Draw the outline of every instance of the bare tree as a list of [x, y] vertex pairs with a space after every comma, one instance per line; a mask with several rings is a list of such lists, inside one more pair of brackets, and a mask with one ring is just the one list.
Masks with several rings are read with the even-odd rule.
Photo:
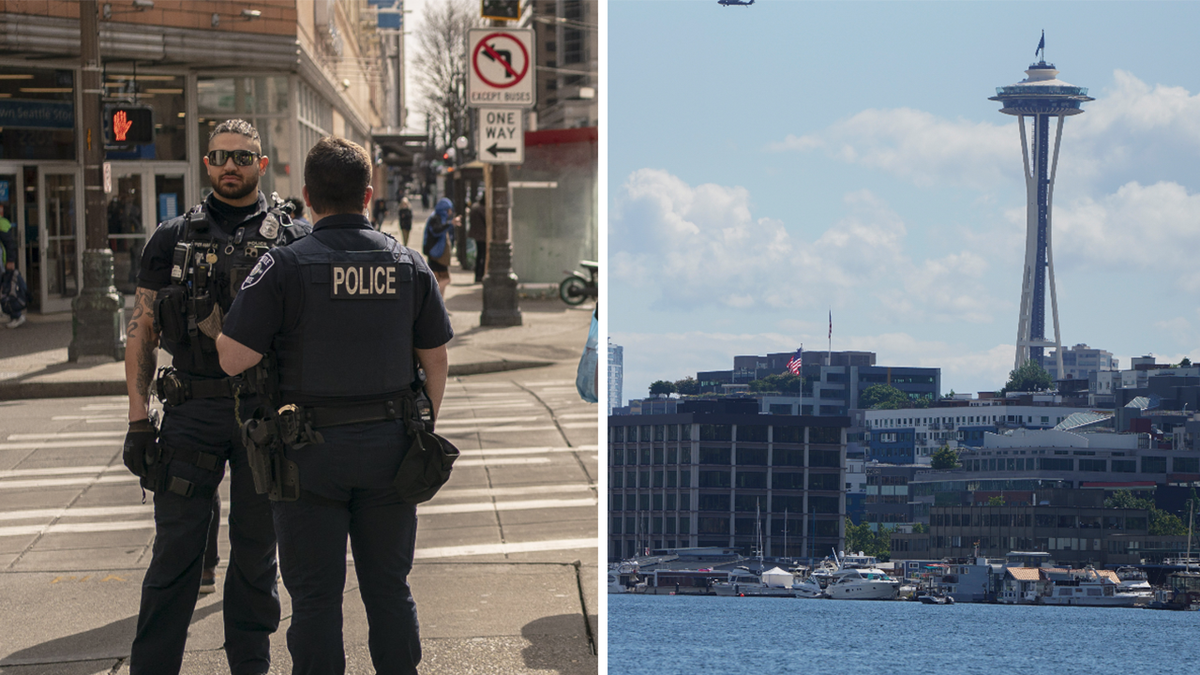
[[416, 35], [419, 53], [413, 58], [419, 81], [420, 102], [417, 107], [426, 117], [431, 142], [438, 148], [448, 147], [457, 137], [468, 134], [469, 121], [466, 94], [466, 81], [469, 62], [467, 51], [467, 32], [469, 28], [482, 25], [478, 12], [479, 3], [473, 0], [444, 0], [426, 3], [422, 26]]

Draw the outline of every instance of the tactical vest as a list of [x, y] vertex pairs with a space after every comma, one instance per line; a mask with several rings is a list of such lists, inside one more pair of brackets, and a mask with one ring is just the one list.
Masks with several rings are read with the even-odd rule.
[[226, 377], [220, 366], [215, 343], [225, 316], [242, 284], [264, 252], [285, 242], [283, 233], [291, 224], [290, 216], [277, 208], [271, 208], [261, 218], [252, 217], [229, 234], [212, 221], [207, 209], [197, 204], [184, 217], [184, 234], [174, 247], [171, 269], [171, 284], [158, 291], [155, 303], [155, 325], [159, 332], [162, 345], [173, 357], [173, 365], [178, 370], [201, 376]]
[[415, 269], [410, 251], [388, 236], [371, 230], [355, 230], [372, 244], [373, 250], [336, 250], [320, 241], [321, 231], [315, 231], [283, 251], [294, 258], [303, 286], [303, 299], [296, 328], [278, 337], [273, 347], [278, 360], [280, 397], [284, 403], [313, 404], [375, 399], [409, 391], [414, 378], [412, 334], [415, 312]]

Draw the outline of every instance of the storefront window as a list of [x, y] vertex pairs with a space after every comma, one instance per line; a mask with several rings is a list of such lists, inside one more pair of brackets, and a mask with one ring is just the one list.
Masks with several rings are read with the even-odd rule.
[[75, 139], [74, 74], [69, 70], [40, 70], [0, 67], [0, 160], [74, 160], [76, 156]]

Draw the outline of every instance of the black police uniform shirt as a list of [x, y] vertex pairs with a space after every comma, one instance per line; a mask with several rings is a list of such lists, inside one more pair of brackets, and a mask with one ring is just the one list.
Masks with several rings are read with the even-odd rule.
[[[285, 334], [293, 334], [300, 321], [306, 289], [295, 256], [285, 249], [275, 249], [263, 256], [243, 285], [226, 319], [222, 332], [228, 337], [257, 352], [264, 353], [272, 350], [276, 337]], [[435, 278], [421, 256], [408, 249], [413, 266], [413, 282], [405, 285], [411, 290], [412, 316], [411, 347], [419, 349], [432, 349], [446, 344], [454, 335]], [[321, 242], [333, 249], [346, 251], [363, 250], [362, 246], [375, 238], [389, 236], [375, 232], [369, 220], [360, 214], [340, 214], [323, 218], [314, 225], [313, 230]], [[343, 343], [330, 348], [354, 349], [355, 337], [353, 328], [348, 326]], [[407, 341], [405, 336], [396, 336], [397, 349]]]
[[[137, 281], [137, 287], [147, 289], [155, 293], [172, 283], [171, 271], [175, 246], [185, 237], [187, 218], [186, 214], [161, 223], [152, 235], [143, 250]], [[210, 195], [203, 204], [212, 221], [227, 237], [249, 221], [258, 224], [268, 209], [268, 202], [263, 193], [259, 191], [257, 203], [244, 207], [231, 206]], [[220, 368], [219, 362], [214, 353], [212, 358], [206, 359], [203, 367], [197, 368], [188, 347], [173, 353], [173, 365], [177, 370], [194, 375], [211, 378], [223, 378], [227, 376]], [[287, 244], [307, 234], [312, 228], [302, 224], [295, 224], [281, 229], [280, 244]]]

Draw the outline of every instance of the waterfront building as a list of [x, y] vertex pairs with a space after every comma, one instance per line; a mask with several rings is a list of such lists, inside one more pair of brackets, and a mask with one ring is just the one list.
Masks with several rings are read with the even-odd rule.
[[768, 557], [821, 557], [833, 548], [841, 548], [844, 536], [846, 428], [850, 425], [848, 417], [762, 414], [755, 399], [682, 400], [663, 398], [663, 413], [643, 405], [640, 414], [611, 415], [608, 419], [609, 518], [608, 557], [614, 562], [653, 550], [698, 547], [729, 548], [749, 557], [759, 549]]
[[[1027, 190], [1027, 225], [1025, 258], [1014, 368], [1030, 360], [1043, 364], [1044, 347], [1056, 347], [1056, 372], [1064, 373], [1059, 325], [1052, 250], [1051, 208], [1055, 175], [1065, 117], [1083, 113], [1082, 103], [1095, 100], [1087, 96], [1087, 89], [1057, 80], [1058, 70], [1043, 59], [1025, 71], [1027, 78], [1017, 84], [996, 88], [997, 95], [988, 99], [1002, 103], [1001, 113], [1017, 116], [1022, 147], [1024, 174]], [[1054, 335], [1051, 341], [1046, 334], [1045, 305], [1047, 290], [1050, 296]], [[1050, 145], [1051, 120], [1056, 120], [1054, 143]], [[1027, 133], [1026, 117], [1033, 125]]]
[[[1083, 343], [1074, 346], [1055, 350], [1048, 356], [1043, 359], [1042, 366], [1054, 381], [1071, 379], [1078, 380], [1087, 380], [1092, 373], [1107, 371], [1115, 371], [1119, 369], [1118, 359], [1114, 358], [1112, 353], [1105, 350], [1092, 348]], [[1062, 371], [1058, 369], [1058, 363], [1062, 363]]]
[[614, 408], [623, 407], [623, 347], [612, 342], [610, 337], [608, 341], [607, 394], [607, 402], [608, 414], [612, 414]]

